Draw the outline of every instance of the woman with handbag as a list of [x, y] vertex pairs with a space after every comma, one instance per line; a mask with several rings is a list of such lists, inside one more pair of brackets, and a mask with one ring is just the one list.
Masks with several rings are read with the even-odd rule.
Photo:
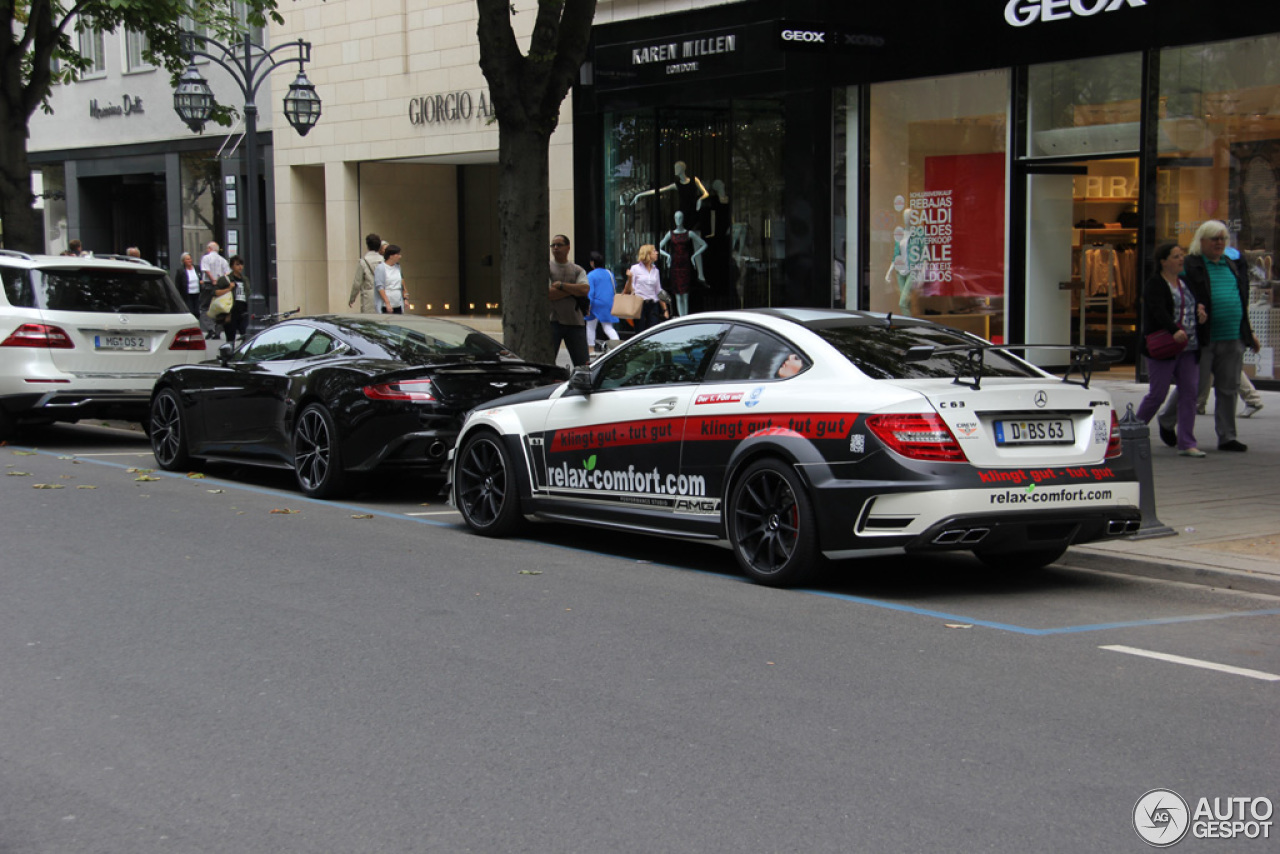
[[664, 307], [659, 298], [661, 287], [660, 275], [656, 263], [659, 256], [657, 248], [651, 244], [645, 244], [638, 250], [636, 263], [626, 272], [627, 280], [623, 293], [633, 293], [643, 299], [643, 307], [636, 331], [643, 331], [661, 322], [664, 318]]
[[596, 331], [599, 326], [607, 339], [615, 341], [619, 340], [619, 336], [613, 325], [619, 320], [612, 314], [614, 299], [616, 295], [616, 286], [613, 274], [605, 268], [605, 263], [602, 253], [593, 250], [589, 256], [591, 269], [588, 275], [590, 313], [585, 317], [586, 325], [586, 338], [588, 349], [603, 353], [604, 341], [597, 341]]
[[1205, 307], [1199, 304], [1181, 275], [1186, 253], [1177, 243], [1165, 243], [1156, 248], [1154, 259], [1157, 270], [1143, 287], [1143, 328], [1142, 353], [1148, 357], [1149, 391], [1140, 405], [1136, 416], [1145, 423], [1149, 423], [1165, 400], [1172, 382], [1178, 385], [1178, 410], [1175, 442], [1168, 442], [1168, 437], [1161, 435], [1168, 444], [1177, 444], [1180, 455], [1199, 459], [1207, 456], [1197, 446], [1194, 434], [1196, 395], [1199, 383], [1197, 321], [1204, 323]]
[[248, 317], [248, 297], [250, 286], [244, 274], [244, 262], [240, 255], [235, 255], [230, 260], [231, 273], [219, 279], [215, 285], [214, 298], [210, 309], [211, 313], [219, 300], [231, 296], [231, 304], [229, 313], [219, 315], [224, 326], [227, 343], [234, 347], [236, 336], [243, 338], [247, 335]]

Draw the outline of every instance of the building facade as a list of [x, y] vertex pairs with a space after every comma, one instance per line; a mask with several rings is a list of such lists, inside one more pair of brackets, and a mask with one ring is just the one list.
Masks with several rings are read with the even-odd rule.
[[[224, 128], [209, 123], [201, 135], [194, 134], [177, 116], [173, 107], [173, 86], [168, 72], [146, 62], [142, 55], [143, 37], [123, 31], [84, 34], [80, 51], [95, 60], [95, 68], [75, 83], [54, 86], [50, 98], [51, 114], [37, 111], [30, 123], [29, 151], [45, 226], [45, 251], [56, 254], [64, 250], [71, 239], [79, 239], [87, 252], [123, 254], [128, 247], [138, 246], [144, 258], [168, 270], [176, 268], [184, 251], [198, 259], [211, 239], [219, 242], [228, 256], [240, 252], [247, 217], [245, 184], [247, 169], [242, 125]], [[258, 98], [260, 154], [260, 244], [273, 253], [274, 209], [270, 175], [273, 105], [265, 92]], [[220, 103], [240, 108], [244, 98], [227, 73], [205, 59], [196, 63]], [[252, 37], [261, 42], [262, 33], [254, 31]]]

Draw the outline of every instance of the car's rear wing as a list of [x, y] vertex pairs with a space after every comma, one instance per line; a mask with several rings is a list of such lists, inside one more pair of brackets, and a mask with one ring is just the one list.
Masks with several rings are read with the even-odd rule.
[[[1116, 347], [1098, 347], [1086, 345], [1048, 345], [1032, 344], [1012, 345], [1004, 344], [975, 343], [945, 346], [919, 345], [908, 348], [903, 359], [908, 362], [924, 361], [938, 354], [961, 353], [965, 355], [964, 361], [958, 364], [954, 383], [971, 386], [975, 391], [980, 389], [986, 352], [990, 350], [1007, 351], [1012, 350], [1025, 351], [1029, 349], [1046, 350], [1065, 350], [1070, 352], [1071, 363], [1062, 378], [1062, 382], [1074, 382], [1088, 389], [1096, 364], [1109, 365], [1123, 358], [1125, 349]], [[1074, 372], [1079, 372], [1080, 380], [1069, 379]]]

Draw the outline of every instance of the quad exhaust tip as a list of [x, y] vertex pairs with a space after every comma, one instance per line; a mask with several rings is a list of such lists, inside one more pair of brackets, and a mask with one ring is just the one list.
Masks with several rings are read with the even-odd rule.
[[990, 532], [990, 528], [968, 528], [966, 529], [952, 529], [944, 530], [933, 539], [932, 543], [938, 545], [964, 545], [975, 544], [983, 540]]
[[1141, 526], [1141, 520], [1111, 520], [1108, 524], [1107, 533], [1112, 536], [1118, 536], [1137, 533]]

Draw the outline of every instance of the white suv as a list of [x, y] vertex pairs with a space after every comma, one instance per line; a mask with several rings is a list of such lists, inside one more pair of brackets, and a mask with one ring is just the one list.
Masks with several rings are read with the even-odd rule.
[[205, 337], [165, 272], [143, 261], [116, 256], [80, 257], [35, 255], [0, 249], [0, 438], [5, 438], [21, 425], [98, 418], [146, 421], [153, 382], [170, 365], [200, 362], [206, 357]]

